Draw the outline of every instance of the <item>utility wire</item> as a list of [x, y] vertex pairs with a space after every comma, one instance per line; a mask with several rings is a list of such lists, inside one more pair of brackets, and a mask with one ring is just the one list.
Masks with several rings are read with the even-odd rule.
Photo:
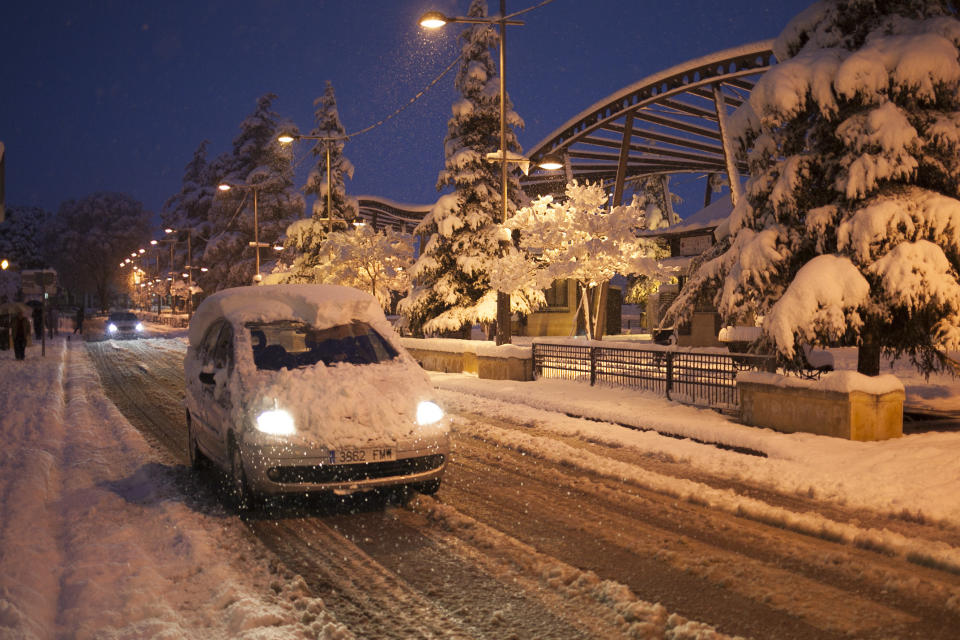
[[462, 52], [436, 77], [423, 89], [415, 95], [406, 103], [384, 118], [364, 128], [353, 133], [344, 135], [343, 138], [348, 139], [368, 132], [382, 125], [406, 109], [422, 97], [446, 75], [461, 60]]
[[510, 19], [515, 17], [540, 8], [554, 1], [552, 0], [544, 0], [538, 4], [519, 11], [513, 13], [506, 16], [505, 19]]

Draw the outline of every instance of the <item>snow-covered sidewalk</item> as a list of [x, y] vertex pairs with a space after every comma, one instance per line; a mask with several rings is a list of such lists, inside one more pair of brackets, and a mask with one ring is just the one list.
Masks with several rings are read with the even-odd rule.
[[216, 508], [208, 512], [186, 502], [179, 484], [186, 482], [186, 468], [163, 461], [102, 393], [99, 379], [81, 343], [57, 339], [47, 345], [47, 357], [40, 357], [40, 346], [30, 346], [25, 362], [16, 362], [11, 351], [0, 351], [0, 570], [0, 638], [104, 637], [119, 638], [279, 638], [300, 637], [349, 638], [353, 635], [329, 616], [320, 600], [306, 597], [300, 577], [280, 575], [249, 539], [241, 522]]
[[[771, 430], [743, 426], [718, 412], [677, 404], [650, 393], [557, 380], [526, 382], [484, 380], [461, 374], [430, 373], [437, 388], [476, 396], [467, 405], [470, 410], [484, 415], [523, 422], [554, 433], [665, 456], [705, 472], [764, 486], [783, 493], [803, 495], [887, 514], [898, 514], [960, 526], [960, 433], [925, 433], [879, 442], [855, 442], [809, 434], [783, 434]], [[694, 440], [754, 450], [767, 456], [747, 455], [699, 443]], [[659, 431], [688, 439], [665, 437], [653, 431], [637, 431], [616, 425], [621, 424]], [[562, 414], [587, 417], [598, 422], [575, 419]]]

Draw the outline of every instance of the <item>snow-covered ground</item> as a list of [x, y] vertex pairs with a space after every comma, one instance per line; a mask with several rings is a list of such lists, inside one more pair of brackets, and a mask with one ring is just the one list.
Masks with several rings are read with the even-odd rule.
[[[0, 637], [232, 637], [265, 638], [296, 637], [351, 638], [353, 634], [330, 614], [322, 601], [307, 595], [301, 578], [277, 567], [251, 538], [240, 520], [219, 509], [200, 508], [184, 495], [187, 471], [150, 446], [105, 396], [85, 349], [60, 337], [47, 344], [46, 357], [32, 344], [23, 363], [14, 361], [12, 351], [0, 351], [0, 604]], [[536, 456], [645, 485], [678, 497], [696, 496], [702, 503], [803, 529], [830, 531], [838, 540], [868, 537], [874, 546], [895, 553], [922, 553], [933, 561], [960, 568], [960, 551], [944, 543], [917, 550], [902, 536], [833, 522], [816, 514], [798, 514], [688, 480], [653, 473], [615, 459], [571, 450], [562, 440], [541, 434], [571, 437], [689, 463], [689, 468], [777, 490], [885, 513], [896, 513], [960, 527], [960, 433], [926, 433], [883, 442], [859, 443], [803, 434], [784, 434], [742, 426], [717, 413], [671, 403], [655, 395], [560, 381], [514, 382], [482, 380], [465, 375], [430, 374], [451, 408], [528, 423], [540, 434], [489, 427], [485, 436]], [[709, 442], [719, 442], [763, 452], [767, 457], [745, 455], [651, 432], [626, 429], [610, 423], [630, 424]], [[186, 350], [185, 331], [151, 326], [151, 334]], [[945, 379], [933, 395], [956, 400], [959, 385]], [[603, 422], [567, 417], [565, 413], [586, 416]]]
[[182, 495], [185, 467], [166, 463], [104, 396], [97, 375], [83, 348], [60, 337], [47, 344], [47, 356], [41, 358], [39, 345], [29, 347], [26, 361], [16, 362], [11, 351], [0, 351], [0, 516], [0, 638], [106, 637], [115, 638], [284, 638], [295, 637], [352, 638], [352, 634], [329, 617], [321, 601], [305, 596], [302, 581], [272, 569], [268, 558], [252, 543], [240, 521], [220, 511], [200, 512]]

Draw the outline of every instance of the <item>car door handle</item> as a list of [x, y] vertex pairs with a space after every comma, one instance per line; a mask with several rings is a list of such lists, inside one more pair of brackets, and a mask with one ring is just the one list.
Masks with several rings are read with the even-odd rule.
[[214, 374], [211, 372], [201, 372], [199, 375], [200, 382], [206, 385], [212, 385], [215, 383]]

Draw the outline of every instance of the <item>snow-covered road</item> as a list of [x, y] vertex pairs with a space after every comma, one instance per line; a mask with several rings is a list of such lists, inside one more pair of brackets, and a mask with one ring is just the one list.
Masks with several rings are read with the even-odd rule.
[[[0, 365], [30, 384], [18, 385], [5, 375], [0, 483], [0, 637], [216, 637], [715, 638], [725, 634], [769, 638], [951, 638], [960, 626], [960, 537], [950, 504], [897, 512], [885, 506], [896, 490], [877, 491], [871, 500], [836, 499], [844, 493], [813, 464], [806, 485], [795, 479], [797, 459], [820, 444], [736, 434], [771, 457], [759, 458], [564, 415], [505, 399], [462, 380], [438, 377], [442, 400], [454, 416], [453, 455], [437, 499], [419, 497], [406, 507], [387, 500], [287, 500], [242, 520], [222, 507], [214, 472], [194, 478], [186, 470], [181, 405], [183, 340], [160, 340], [52, 346], [47, 359]], [[708, 430], [737, 430], [719, 418]], [[652, 404], [648, 413], [651, 422], [665, 419]], [[936, 449], [936, 438], [918, 439]]]

